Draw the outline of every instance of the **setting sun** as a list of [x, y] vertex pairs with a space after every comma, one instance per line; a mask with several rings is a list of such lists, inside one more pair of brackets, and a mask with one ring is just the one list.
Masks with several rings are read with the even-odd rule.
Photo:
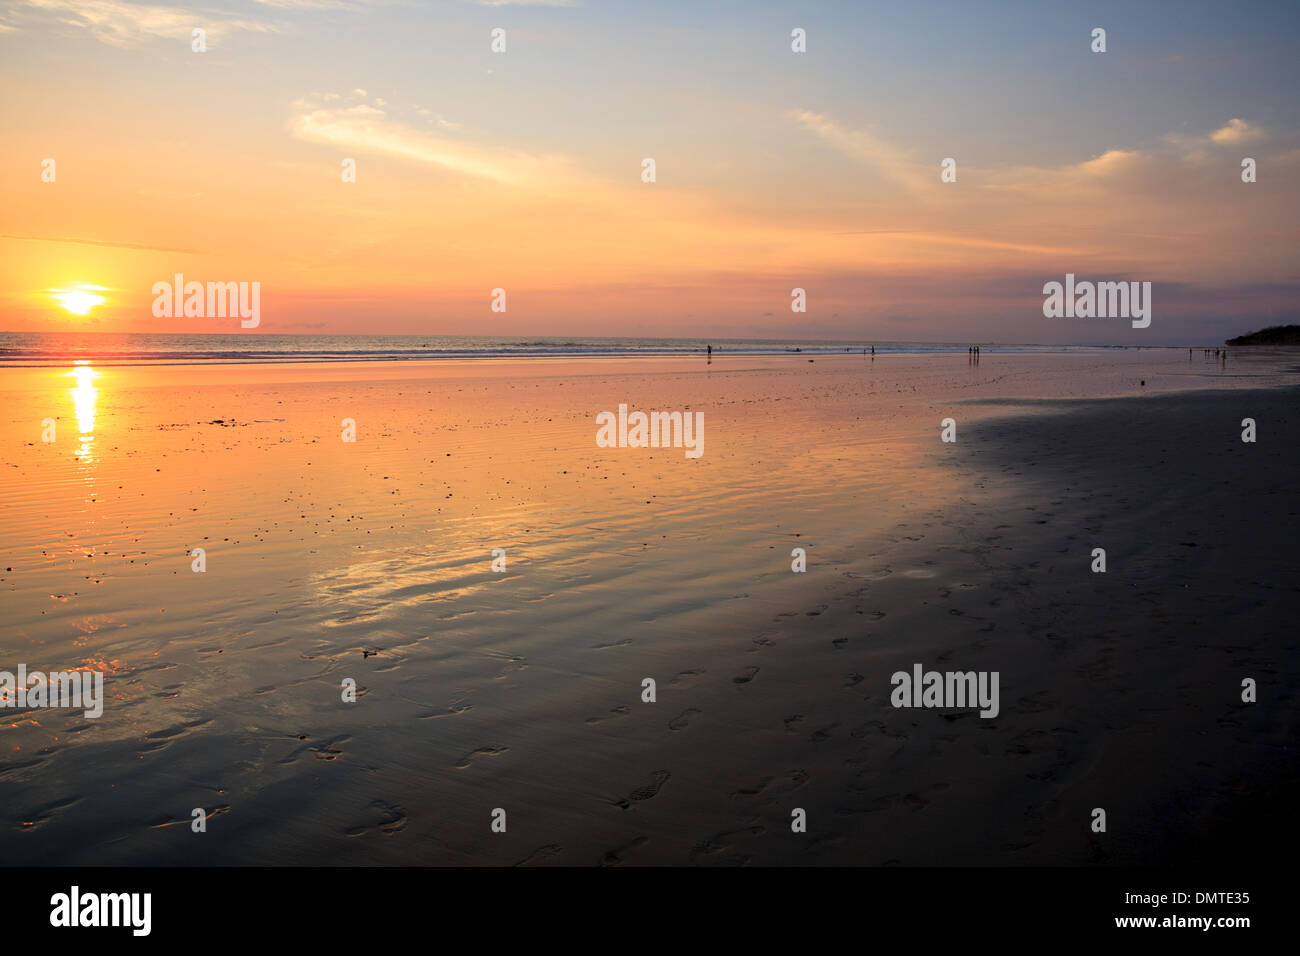
[[94, 286], [89, 286], [65, 290], [59, 289], [51, 290], [52, 295], [68, 312], [78, 315], [87, 315], [92, 308], [106, 301], [105, 297], [89, 290], [101, 288]]

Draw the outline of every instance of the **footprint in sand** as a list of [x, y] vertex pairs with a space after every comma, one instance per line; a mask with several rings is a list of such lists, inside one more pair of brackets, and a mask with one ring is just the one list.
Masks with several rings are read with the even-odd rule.
[[523, 860], [515, 864], [516, 868], [545, 862], [549, 858], [553, 857], [562, 852], [563, 848], [560, 844], [548, 844], [538, 848], [531, 854]]
[[495, 679], [504, 679], [508, 674], [526, 669], [528, 666], [524, 657], [513, 656], [508, 658], [505, 665]]
[[669, 682], [674, 685], [699, 676], [707, 672], [703, 669], [693, 669], [680, 672]]
[[430, 712], [418, 715], [418, 719], [435, 719], [458, 715], [472, 709], [473, 705], [457, 701], [444, 709], [431, 711]]
[[351, 737], [343, 736], [322, 744], [318, 747], [308, 747], [318, 759], [326, 761], [333, 761], [343, 754], [343, 750], [332, 745], [345, 742]]
[[[778, 778], [769, 776], [761, 779], [757, 785], [746, 787], [740, 787], [733, 791], [731, 795], [733, 799], [746, 799], [758, 796], [769, 790]], [[808, 782], [809, 776], [804, 770], [795, 770], [786, 773], [780, 778], [784, 783], [780, 790], [787, 793], [798, 789]]]
[[145, 739], [150, 740], [166, 740], [180, 735], [184, 733], [189, 729], [208, 723], [211, 719], [200, 719], [192, 721], [186, 722], [147, 734]]
[[851, 736], [855, 738], [874, 736], [879, 734], [895, 738], [906, 738], [907, 734], [891, 730], [883, 721], [873, 720], [865, 723], [851, 732]]
[[371, 821], [370, 825], [360, 825], [352, 827], [344, 831], [348, 837], [359, 836], [373, 829], [377, 829], [384, 834], [392, 834], [405, 828], [408, 821], [406, 812], [404, 808], [376, 799], [367, 807], [367, 814]]
[[320, 760], [332, 761], [342, 755], [343, 751], [334, 745], [347, 742], [351, 735], [340, 735], [322, 743], [318, 746], [306, 745], [295, 750], [280, 760], [278, 764], [288, 764], [294, 762], [302, 753], [311, 752]]
[[624, 716], [630, 713], [630, 707], [626, 705], [621, 705], [612, 709], [606, 714], [586, 718], [585, 723], [590, 724], [601, 722], [616, 716]]
[[737, 798], [742, 799], [757, 796], [763, 792], [774, 778], [770, 777], [765, 777], [761, 779], [757, 785], [750, 787], [740, 787], [733, 791], [731, 795], [733, 799]]
[[744, 865], [751, 859], [745, 855], [726, 852], [733, 849], [731, 838], [760, 836], [765, 832], [765, 828], [760, 825], [720, 833], [697, 844], [690, 853], [691, 862], [698, 862], [700, 857], [715, 857], [716, 859], [703, 861], [722, 863], [732, 865]]
[[475, 749], [465, 756], [455, 765], [457, 769], [463, 769], [469, 767], [471, 763], [476, 757], [485, 756], [495, 756], [505, 752], [510, 748], [506, 747], [499, 747], [484, 746]]
[[[931, 801], [922, 796], [919, 792], [908, 793], [903, 799], [903, 802], [915, 811], [923, 809], [931, 805]], [[927, 788], [927, 792], [944, 791], [950, 789], [950, 785], [945, 783], [936, 783]]]
[[756, 666], [745, 667], [740, 675], [733, 677], [733, 683], [740, 684], [745, 684], [753, 680], [753, 679], [760, 669]]
[[698, 709], [688, 709], [669, 722], [668, 727], [675, 732], [680, 731], [689, 725], [692, 719], [701, 713]]
[[795, 725], [804, 720], [804, 715], [799, 714], [795, 714], [784, 718], [783, 720], [786, 732], [792, 733], [798, 731]]
[[[835, 813], [841, 815], [852, 815], [877, 812], [890, 808], [897, 798], [897, 794], [874, 797], [867, 806], [836, 808]], [[857, 792], [864, 792], [858, 788], [851, 787], [850, 790]]]
[[649, 842], [648, 839], [642, 836], [638, 836], [630, 842], [620, 847], [614, 848], [606, 852], [600, 861], [600, 866], [617, 866], [622, 864], [623, 860], [620, 854], [626, 853], [627, 851], [640, 848]]
[[653, 798], [659, 791], [663, 785], [671, 776], [670, 772], [665, 770], [657, 770], [652, 773], [653, 781], [632, 791], [627, 797], [614, 801], [614, 804], [628, 810], [633, 802], [642, 802]]
[[849, 639], [846, 637], [840, 637], [832, 640], [832, 644], [838, 649], [842, 649]]
[[838, 727], [840, 723], [836, 722], [814, 731], [808, 738], [809, 742], [816, 743], [829, 739], [831, 731]]

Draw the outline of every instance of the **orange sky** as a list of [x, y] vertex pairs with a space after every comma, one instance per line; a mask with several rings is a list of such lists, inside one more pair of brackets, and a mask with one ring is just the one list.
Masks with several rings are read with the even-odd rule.
[[[312, 15], [307, 3], [251, 4], [250, 20], [110, 0], [79, 8], [42, 0], [0, 19], [4, 140], [0, 147], [0, 328], [238, 332], [237, 321], [153, 317], [151, 287], [179, 272], [196, 281], [260, 281], [263, 331], [638, 335], [791, 335], [945, 340], [978, 337], [1016, 341], [1083, 341], [1097, 330], [1045, 322], [1041, 286], [1064, 275], [1154, 282], [1155, 323], [1140, 340], [1120, 324], [1099, 333], [1121, 342], [1175, 340], [1266, 324], [1294, 309], [1299, 154], [1294, 133], [1257, 94], [1207, 111], [1191, 97], [1159, 127], [1127, 118], [1107, 70], [1137, 70], [1150, 88], [1175, 98], [1178, 75], [1150, 50], [1129, 43], [1100, 56], [1069, 35], [1040, 41], [1075, 51], [1067, 69], [1097, 79], [1073, 94], [1102, 135], [1080, 144], [1067, 90], [1016, 116], [995, 110], [1001, 94], [943, 86], [916, 93], [934, 115], [865, 106], [838, 81], [855, 49], [824, 34], [800, 60], [781, 33], [759, 50], [760, 21], [714, 52], [691, 19], [640, 25], [583, 7], [446, 7], [442, 17], [459, 41], [448, 58], [430, 46], [439, 13], [360, 3]], [[892, 26], [918, 65], [950, 63], [953, 38], [927, 38], [903, 21]], [[80, 319], [57, 307], [49, 290], [99, 285], [108, 301]], [[362, 30], [363, 51], [345, 66], [336, 56], [347, 29]], [[494, 22], [511, 23], [507, 53], [488, 50], [488, 31]], [[208, 51], [191, 51], [189, 23], [210, 21]], [[983, 105], [986, 127], [943, 133], [972, 111]], [[1241, 157], [1257, 159], [1259, 182], [1240, 182]], [[956, 157], [958, 182], [941, 183], [939, 160]], [[808, 313], [790, 312], [791, 288], [807, 289]], [[1013, 63], [986, 81], [1025, 85]], [[507, 289], [507, 313], [490, 312], [491, 289]], [[657, 182], [641, 182], [641, 159], [656, 158]], [[600, 41], [629, 46], [625, 69]], [[357, 182], [342, 181], [342, 159], [356, 159]], [[56, 182], [42, 182], [42, 159], [56, 160]], [[724, 71], [749, 71], [744, 85]]]

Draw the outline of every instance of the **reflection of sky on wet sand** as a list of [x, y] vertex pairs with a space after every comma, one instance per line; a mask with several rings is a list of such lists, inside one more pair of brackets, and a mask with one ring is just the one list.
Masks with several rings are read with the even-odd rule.
[[[767, 369], [723, 376], [660, 362], [491, 366], [159, 369], [69, 367], [8, 371], [0, 380], [11, 416], [0, 419], [1, 461], [12, 479], [0, 486], [0, 534], [13, 558], [0, 563], [12, 649], [32, 667], [105, 671], [105, 715], [96, 721], [61, 712], [7, 716], [14, 761], [26, 761], [0, 826], [38, 820], [59, 860], [177, 860], [191, 851], [154, 835], [177, 806], [237, 804], [250, 829], [223, 849], [243, 860], [314, 860], [326, 852], [364, 863], [400, 858], [398, 844], [369, 842], [376, 797], [398, 805], [415, 783], [429, 795], [405, 804], [417, 822], [493, 772], [563, 795], [564, 753], [612, 754], [644, 745], [653, 732], [612, 712], [632, 677], [701, 667], [733, 694], [733, 675], [752, 653], [778, 654], [789, 622], [817, 620], [840, 586], [861, 597], [861, 623], [874, 626], [897, 588], [945, 587], [943, 565], [914, 560], [944, 530], [943, 511], [967, 521], [974, 503], [1002, 493], [996, 483], [973, 498], [970, 469], [938, 438], [940, 418], [951, 413], [963, 424], [1059, 394], [1113, 394], [1144, 378], [1147, 390], [1204, 384], [1202, 363], [1181, 355], [1123, 354], [1098, 371], [1095, 356], [987, 357], [981, 370], [945, 358], [764, 360]], [[640, 409], [703, 408], [707, 422], [705, 458], [691, 462], [678, 450], [599, 449], [593, 415], [631, 398]], [[682, 656], [739, 651], [734, 673], [706, 658], [678, 666]], [[59, 418], [58, 444], [41, 444], [35, 426], [50, 414]], [[356, 679], [360, 703], [343, 705], [338, 688], [345, 677]], [[356, 418], [360, 440], [341, 442], [339, 419]], [[808, 575], [791, 573], [792, 548], [807, 549]], [[191, 571], [193, 547], [209, 548], [205, 574]], [[494, 548], [506, 551], [504, 571], [492, 569]], [[86, 777], [64, 773], [72, 755]]]

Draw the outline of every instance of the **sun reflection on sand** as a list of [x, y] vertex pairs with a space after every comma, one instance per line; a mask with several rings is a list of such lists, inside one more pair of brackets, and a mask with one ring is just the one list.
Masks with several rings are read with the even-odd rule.
[[79, 364], [67, 374], [77, 379], [77, 386], [71, 390], [80, 437], [77, 455], [83, 462], [93, 462], [92, 454], [94, 441], [95, 410], [98, 392], [93, 383], [98, 374], [90, 365]]

